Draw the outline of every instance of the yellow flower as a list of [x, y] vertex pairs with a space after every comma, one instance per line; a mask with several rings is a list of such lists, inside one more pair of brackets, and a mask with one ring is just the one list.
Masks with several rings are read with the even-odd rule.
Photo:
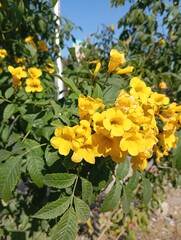
[[96, 64], [96, 66], [93, 74], [95, 77], [100, 70], [101, 66], [101, 64], [99, 60], [98, 60], [93, 60], [95, 61], [90, 61], [89, 64]]
[[0, 68], [0, 74], [2, 74], [3, 70], [4, 69]]
[[130, 84], [131, 87], [130, 94], [136, 98], [140, 98], [143, 103], [146, 103], [151, 93], [151, 88], [146, 86], [146, 84], [142, 81], [141, 80], [139, 77], [135, 77], [131, 79]]
[[6, 50], [4, 49], [0, 49], [0, 58], [4, 58], [8, 55]]
[[114, 24], [111, 24], [112, 25], [108, 28], [112, 31], [114, 31]]
[[25, 42], [30, 43], [34, 48], [38, 48], [37, 47], [34, 41], [32, 36], [27, 37], [25, 38]]
[[110, 60], [108, 66], [108, 73], [110, 73], [114, 71], [115, 69], [116, 71], [116, 68], [123, 65], [126, 61], [125, 56], [124, 58], [124, 54], [123, 52], [119, 52], [115, 49], [112, 49], [110, 53]]
[[43, 52], [47, 52], [48, 50], [47, 44], [42, 40], [41, 40], [37, 42], [38, 46], [38, 51]]
[[34, 92], [32, 93], [37, 92], [42, 92], [43, 90], [43, 88], [39, 79], [37, 78], [38, 79], [34, 78], [28, 78], [26, 79], [26, 83], [27, 87], [26, 85], [25, 90], [27, 92]]
[[113, 137], [118, 137], [123, 135], [125, 131], [128, 131], [132, 126], [132, 121], [128, 119], [127, 120], [127, 116], [123, 114], [120, 110], [113, 107], [114, 108], [111, 108], [106, 111], [106, 115], [104, 120], [103, 121], [103, 125], [106, 130], [110, 132], [110, 136]]
[[128, 153], [132, 156], [137, 156], [139, 153], [144, 151], [146, 147], [145, 144], [145, 142], [143, 140], [143, 135], [138, 132], [134, 131], [129, 131], [124, 134], [120, 142], [120, 147], [122, 151], [128, 151]]
[[12, 75], [14, 77], [18, 79], [25, 78], [27, 75], [26, 71], [23, 70], [23, 67], [18, 67], [14, 68], [13, 66], [8, 66], [8, 70]]
[[159, 88], [162, 89], [167, 89], [167, 84], [163, 81], [159, 83]]
[[101, 99], [98, 98], [94, 99], [89, 96], [85, 97], [84, 95], [80, 95], [78, 100], [79, 114], [80, 119], [84, 119], [89, 120], [91, 119], [93, 114], [99, 109], [102, 108], [103, 110], [104, 106], [104, 105]]
[[28, 69], [28, 73], [30, 74], [31, 78], [35, 78], [35, 79], [40, 77], [42, 75], [42, 71], [39, 69], [35, 67], [32, 67]]
[[157, 93], [158, 92], [153, 92], [150, 97], [149, 102], [155, 105], [161, 106], [163, 105], [167, 105], [169, 102], [169, 98], [167, 97], [163, 94]]
[[84, 143], [79, 149], [75, 150], [71, 158], [73, 162], [77, 162], [76, 163], [80, 162], [84, 159], [87, 162], [91, 164], [95, 164], [95, 157], [98, 156], [97, 149], [97, 148], [94, 143], [93, 141], [94, 139], [92, 135], [90, 135], [86, 141]]
[[132, 66], [127, 66], [127, 67], [122, 69], [120, 68], [116, 68], [115, 73], [118, 74], [124, 74], [131, 73], [133, 71], [134, 67]]
[[58, 150], [61, 155], [67, 156], [72, 148], [72, 141], [75, 137], [74, 131], [73, 128], [69, 127], [70, 126], [66, 126], [64, 127], [57, 127], [55, 130], [55, 136], [51, 138], [50, 142], [53, 147]]
[[15, 62], [18, 63], [24, 63], [26, 60], [26, 58], [21, 58], [15, 57]]
[[56, 65], [53, 63], [48, 63], [46, 67], [45, 65], [45, 71], [46, 71], [51, 74], [55, 72], [54, 66]]
[[161, 39], [158, 43], [158, 46], [163, 45], [166, 43], [165, 39]]

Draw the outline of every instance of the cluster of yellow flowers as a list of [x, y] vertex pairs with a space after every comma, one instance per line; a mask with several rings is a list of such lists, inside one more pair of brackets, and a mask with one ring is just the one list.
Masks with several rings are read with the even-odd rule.
[[28, 68], [28, 73], [25, 71], [23, 67], [18, 67], [14, 68], [13, 66], [8, 66], [8, 70], [11, 74], [12, 76], [13, 86], [17, 89], [21, 87], [22, 85], [22, 78], [26, 78], [28, 75], [28, 77], [26, 80], [26, 84], [25, 91], [28, 92], [42, 92], [43, 88], [41, 84], [41, 82], [39, 78], [42, 74], [42, 71], [39, 69], [35, 67]]
[[[181, 106], [177, 106], [176, 103], [169, 103], [169, 98], [160, 93], [154, 92], [138, 77], [133, 77], [130, 82], [130, 88], [129, 92], [121, 90], [114, 104], [111, 108], [106, 109], [101, 99], [98, 98], [94, 99], [88, 96], [79, 95], [78, 104], [80, 121], [79, 125], [71, 127], [67, 126], [61, 127], [57, 127], [53, 136], [50, 141], [52, 146], [59, 151], [60, 154], [67, 156], [72, 149], [73, 153], [71, 159], [76, 163], [80, 162], [84, 159], [88, 163], [94, 164], [96, 160], [99, 161], [99, 157], [105, 157], [110, 156], [112, 160], [118, 163], [124, 161], [125, 157], [129, 155], [131, 157], [132, 167], [135, 171], [137, 169], [144, 170], [148, 164], [147, 160], [156, 154], [156, 160], [159, 161], [161, 157], [168, 155], [171, 148], [175, 148], [178, 138], [174, 135], [181, 125]], [[122, 64], [115, 58], [110, 58], [108, 72], [114, 71]]]

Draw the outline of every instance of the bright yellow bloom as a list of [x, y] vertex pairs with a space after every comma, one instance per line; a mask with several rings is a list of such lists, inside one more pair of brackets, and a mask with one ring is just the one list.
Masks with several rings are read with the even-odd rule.
[[93, 114], [99, 109], [101, 108], [102, 110], [104, 107], [104, 105], [101, 99], [98, 98], [94, 99], [89, 96], [85, 97], [84, 95], [80, 95], [78, 100], [79, 114], [80, 119], [84, 119], [89, 120], [91, 119]]
[[161, 39], [158, 43], [158, 46], [163, 45], [166, 43], [165, 39]]
[[15, 57], [15, 62], [18, 63], [24, 63], [26, 60], [26, 58], [21, 58]]
[[110, 73], [116, 70], [116, 68], [123, 65], [126, 61], [125, 56], [124, 58], [124, 54], [123, 52], [119, 52], [115, 49], [112, 49], [110, 53], [110, 60], [108, 66], [108, 73]]
[[55, 136], [51, 138], [50, 142], [53, 147], [58, 150], [61, 155], [67, 156], [72, 148], [72, 141], [75, 137], [74, 131], [73, 128], [69, 127], [70, 126], [66, 126], [64, 127], [57, 127], [55, 130]]
[[34, 78], [27, 78], [26, 80], [26, 84], [25, 91], [28, 92], [34, 92], [32, 93], [37, 92], [42, 92], [43, 90], [43, 88], [39, 79], [37, 78], [38, 79]]
[[146, 143], [143, 139], [143, 135], [135, 131], [129, 131], [124, 134], [120, 142], [120, 147], [122, 151], [126, 151], [127, 150], [130, 155], [133, 156], [137, 156], [139, 153], [144, 151], [146, 147]]
[[117, 107], [123, 112], [124, 112], [124, 113], [129, 111], [131, 109], [135, 109], [137, 106], [136, 102], [134, 97], [127, 93], [123, 90], [121, 90], [116, 100], [115, 105]]
[[6, 50], [4, 49], [0, 49], [0, 58], [5, 58], [8, 54]]
[[139, 77], [135, 77], [131, 79], [130, 84], [131, 87], [130, 94], [136, 98], [140, 98], [143, 103], [146, 103], [151, 93], [151, 88], [146, 86], [146, 84], [142, 81], [141, 80]]
[[34, 41], [32, 36], [28, 36], [30, 37], [25, 38], [25, 42], [30, 43], [34, 48], [38, 48], [37, 47]]
[[8, 70], [12, 75], [12, 76], [17, 78], [18, 79], [25, 78], [27, 75], [26, 71], [24, 71], [22, 67], [18, 67], [14, 68], [13, 66], [8, 66]]
[[94, 139], [92, 135], [89, 136], [89, 137], [79, 149], [75, 150], [71, 158], [73, 162], [77, 162], [76, 163], [80, 162], [84, 159], [87, 162], [91, 164], [95, 164], [95, 158], [97, 155], [98, 157], [97, 148], [93, 141], [94, 141]]
[[167, 97], [163, 94], [157, 93], [158, 92], [153, 92], [151, 95], [150, 100], [149, 98], [149, 102], [155, 105], [161, 106], [163, 105], [167, 105], [169, 102], [169, 98]]
[[53, 63], [48, 63], [46, 67], [45, 65], [45, 71], [51, 74], [55, 72], [55, 69], [54, 68], [55, 64]]
[[47, 52], [48, 50], [47, 44], [42, 40], [41, 40], [37, 42], [38, 46], [38, 51], [43, 52]]
[[111, 108], [106, 111], [106, 115], [104, 120], [103, 121], [103, 125], [106, 130], [110, 132], [110, 136], [113, 137], [118, 137], [123, 135], [125, 131], [128, 131], [132, 126], [133, 125], [131, 120], [127, 119], [127, 116], [120, 111], [120, 110], [113, 107], [114, 108]]
[[116, 74], [124, 74], [131, 73], [133, 71], [134, 67], [132, 66], [127, 66], [126, 68], [120, 69], [122, 68], [117, 68], [115, 71]]
[[99, 60], [93, 60], [95, 61], [90, 61], [89, 64], [96, 64], [96, 66], [93, 74], [94, 74], [95, 77], [100, 70], [101, 66], [101, 64]]
[[167, 89], [167, 84], [163, 81], [159, 83], [159, 88], [162, 89]]
[[30, 74], [31, 78], [35, 78], [35, 79], [39, 78], [42, 74], [42, 71], [39, 69], [35, 67], [32, 67], [28, 69], [28, 73]]
[[92, 117], [92, 122], [93, 128], [95, 132], [106, 136], [109, 136], [109, 132], [110, 134], [109, 130], [105, 129], [104, 124], [103, 126], [103, 122], [106, 116], [106, 111], [101, 112], [103, 113], [95, 112]]

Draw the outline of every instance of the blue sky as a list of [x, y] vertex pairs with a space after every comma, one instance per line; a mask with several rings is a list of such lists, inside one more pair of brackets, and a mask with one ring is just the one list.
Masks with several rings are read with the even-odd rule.
[[120, 18], [129, 10], [128, 5], [121, 7], [117, 8], [110, 8], [110, 1], [112, 0], [61, 0], [61, 5], [60, 3], [61, 11], [61, 15], [66, 18], [67, 18], [72, 21], [76, 25], [81, 27], [83, 31], [82, 32], [79, 30], [73, 33], [76, 38], [80, 40], [84, 40], [92, 33], [96, 33], [98, 29], [102, 28], [101, 27], [101, 24], [105, 24], [107, 26], [111, 26], [109, 25], [114, 24], [115, 28], [115, 37], [119, 37], [119, 32], [117, 29], [117, 23]]

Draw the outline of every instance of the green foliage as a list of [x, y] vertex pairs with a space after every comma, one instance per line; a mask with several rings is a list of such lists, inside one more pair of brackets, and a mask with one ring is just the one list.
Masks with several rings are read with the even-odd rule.
[[[103, 157], [96, 157], [94, 165], [84, 161], [80, 162], [71, 162], [72, 150], [65, 156], [61, 154], [49, 144], [55, 129], [61, 129], [66, 126], [73, 127], [80, 122], [78, 99], [80, 94], [96, 98], [102, 99], [106, 109], [112, 107], [121, 89], [129, 90], [129, 79], [135, 76], [141, 76], [152, 89], [168, 95], [176, 102], [180, 102], [180, 61], [178, 56], [181, 49], [179, 25], [177, 21], [180, 15], [177, 2], [167, 5], [160, 1], [146, 1], [133, 3], [129, 1], [132, 5], [129, 12], [117, 24], [124, 29], [118, 41], [114, 39], [114, 28], [103, 26], [100, 32], [92, 35], [96, 41], [92, 43], [91, 39], [87, 39], [80, 47], [80, 59], [75, 52], [75, 48], [69, 48], [69, 58], [63, 59], [64, 67], [62, 77], [57, 74], [57, 68], [54, 63], [65, 43], [65, 39], [74, 38], [70, 33], [74, 26], [68, 20], [54, 16], [53, 7], [58, 1], [31, 1], [21, 0], [9, 1], [1, 1], [0, 10], [0, 49], [7, 50], [7, 56], [0, 58], [0, 184], [0, 206], [2, 222], [0, 236], [20, 239], [23, 234], [28, 239], [63, 239], [72, 240], [76, 238], [80, 221], [85, 224], [90, 216], [90, 205], [100, 196], [104, 198], [100, 209], [104, 212], [114, 210], [120, 206], [123, 211], [122, 222], [131, 212], [136, 199], [143, 209], [142, 202], [147, 207], [153, 204], [157, 187], [163, 190], [163, 183], [165, 178], [179, 185], [179, 173], [174, 166], [180, 171], [180, 147], [181, 141], [180, 130], [178, 134], [178, 147], [170, 158], [164, 158], [161, 164], [155, 163], [155, 155], [150, 160], [154, 162], [155, 172], [150, 167], [143, 175], [140, 170], [132, 171], [132, 162], [129, 157], [120, 163], [114, 162], [107, 153], [111, 149], [106, 149]], [[135, 70], [131, 73], [120, 75], [114, 73], [108, 74], [109, 54], [112, 47], [125, 53], [127, 61], [124, 66], [133, 65]], [[32, 77], [30, 73], [31, 68], [41, 71], [40, 81], [43, 89], [39, 91], [27, 91], [27, 79]], [[19, 67], [26, 72], [27, 77], [22, 77], [20, 84], [11, 72], [9, 66], [15, 68]], [[55, 77], [65, 85], [62, 98], [58, 99], [59, 93], [56, 88]], [[156, 21], [159, 13], [163, 21], [166, 34], [161, 34]], [[111, 7], [121, 7], [126, 1], [111, 0]], [[99, 60], [101, 64], [100, 70], [95, 73], [95, 65], [89, 62]], [[158, 89], [161, 81], [166, 81], [167, 89]], [[43, 41], [47, 48], [40, 50], [39, 41]], [[56, 44], [57, 32], [59, 32], [59, 45]], [[73, 144], [80, 144], [77, 131], [77, 141]], [[166, 41], [163, 45], [159, 42], [162, 38]], [[61, 27], [60, 31], [57, 21], [60, 21]], [[31, 36], [31, 41], [26, 39]], [[171, 34], [171, 30], [175, 32]]]

